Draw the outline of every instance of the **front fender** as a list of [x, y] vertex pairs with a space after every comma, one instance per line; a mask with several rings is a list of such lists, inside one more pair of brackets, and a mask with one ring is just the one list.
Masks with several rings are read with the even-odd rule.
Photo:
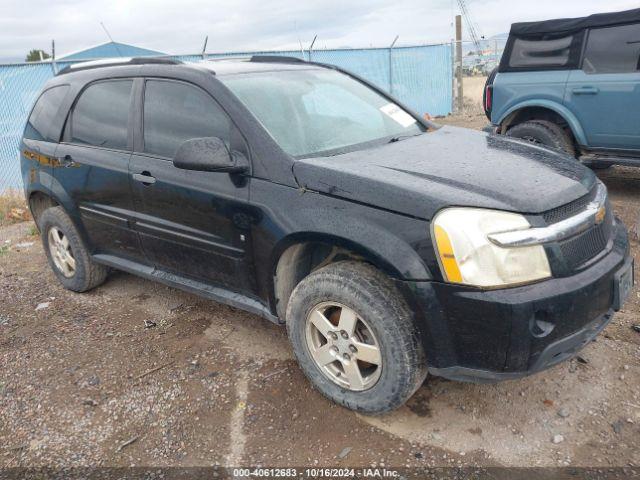
[[566, 121], [570, 127], [578, 144], [583, 145], [587, 144], [585, 133], [579, 121], [571, 111], [561, 104], [555, 101], [540, 99], [530, 100], [517, 103], [506, 110], [498, 119], [497, 124], [500, 125], [511, 115], [519, 110], [529, 107], [534, 107], [545, 108], [554, 111]]
[[355, 252], [392, 277], [403, 280], [413, 279], [430, 280], [438, 267], [433, 252], [428, 221], [305, 189], [295, 189], [252, 177], [250, 195], [252, 206], [252, 249], [256, 273], [256, 281], [260, 298], [270, 303], [275, 312], [274, 289], [274, 275], [281, 256], [291, 245], [314, 241], [337, 245]]
[[[274, 270], [282, 253], [291, 245], [307, 241], [325, 242], [351, 250], [370, 260], [374, 265], [394, 277], [406, 280], [431, 280], [432, 275], [424, 260], [417, 254], [417, 249], [430, 248], [428, 222], [399, 216], [396, 220], [398, 228], [392, 230], [406, 234], [408, 230], [415, 230], [411, 238], [403, 238], [384, 226], [364, 217], [359, 217], [345, 210], [322, 210], [311, 208], [298, 210], [296, 231], [290, 233], [279, 240], [272, 251], [272, 265]], [[413, 223], [413, 229], [398, 224]], [[385, 211], [384, 215], [394, 215]]]

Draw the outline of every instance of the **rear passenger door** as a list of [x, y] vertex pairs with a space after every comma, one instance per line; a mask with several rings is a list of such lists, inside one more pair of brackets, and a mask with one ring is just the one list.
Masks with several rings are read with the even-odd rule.
[[640, 122], [638, 111], [640, 104], [640, 23], [625, 25], [591, 29], [588, 34], [583, 56], [581, 69], [572, 71], [568, 80], [564, 103], [577, 117], [585, 132], [589, 147], [598, 148], [632, 150], [640, 150]]
[[227, 115], [209, 93], [195, 85], [177, 80], [147, 79], [140, 87], [143, 104], [139, 121], [141, 134], [136, 137], [136, 148], [130, 166], [133, 193], [138, 216], [136, 227], [140, 234], [145, 253], [158, 269], [247, 294], [255, 292], [251, 264], [248, 229], [252, 223], [247, 208], [249, 178], [227, 173], [195, 171], [176, 168], [171, 161], [179, 146], [185, 141], [193, 138], [220, 137], [234, 154], [248, 156], [248, 151], [240, 134]]
[[56, 153], [60, 165], [54, 169], [54, 188], [60, 198], [69, 197], [76, 210], [70, 213], [78, 218], [86, 231], [93, 253], [112, 255], [136, 261], [144, 261], [138, 235], [130, 227], [133, 210], [129, 181], [128, 167], [131, 154], [132, 136], [130, 128], [133, 106], [133, 78], [92, 82], [81, 92], [72, 107], [66, 123], [63, 139]]

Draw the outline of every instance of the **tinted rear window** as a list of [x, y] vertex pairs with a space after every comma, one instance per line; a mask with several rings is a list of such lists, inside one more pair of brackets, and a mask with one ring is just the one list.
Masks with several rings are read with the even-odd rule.
[[583, 61], [583, 70], [587, 73], [626, 73], [640, 71], [640, 24], [627, 25], [594, 29], [590, 31]]
[[71, 142], [115, 149], [127, 149], [128, 121], [131, 92], [133, 84], [133, 80], [119, 80], [102, 82], [91, 85], [82, 93], [73, 111], [71, 118]]
[[559, 67], [566, 66], [569, 62], [573, 37], [569, 36], [548, 40], [528, 40], [517, 38], [513, 44], [509, 61], [509, 66], [514, 68]]
[[57, 142], [59, 138], [51, 138], [50, 126], [54, 119], [64, 99], [69, 88], [69, 85], [61, 85], [47, 90], [41, 94], [37, 101], [27, 122], [24, 134], [24, 137], [29, 139], [51, 141]]

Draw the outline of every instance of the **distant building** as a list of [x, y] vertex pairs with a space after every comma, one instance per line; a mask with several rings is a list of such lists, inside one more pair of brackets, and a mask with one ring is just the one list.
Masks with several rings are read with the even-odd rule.
[[118, 57], [155, 56], [160, 55], [165, 55], [164, 53], [118, 42], [109, 42], [77, 51], [58, 57], [57, 60], [85, 60]]

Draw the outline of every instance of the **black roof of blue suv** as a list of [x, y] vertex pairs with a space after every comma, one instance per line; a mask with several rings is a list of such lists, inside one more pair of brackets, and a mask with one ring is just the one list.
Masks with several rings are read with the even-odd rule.
[[555, 19], [542, 21], [514, 23], [511, 27], [510, 35], [517, 36], [522, 36], [542, 34], [565, 34], [581, 30], [592, 27], [601, 27], [631, 23], [640, 22], [640, 9], [634, 9], [626, 11], [594, 14], [587, 17]]

